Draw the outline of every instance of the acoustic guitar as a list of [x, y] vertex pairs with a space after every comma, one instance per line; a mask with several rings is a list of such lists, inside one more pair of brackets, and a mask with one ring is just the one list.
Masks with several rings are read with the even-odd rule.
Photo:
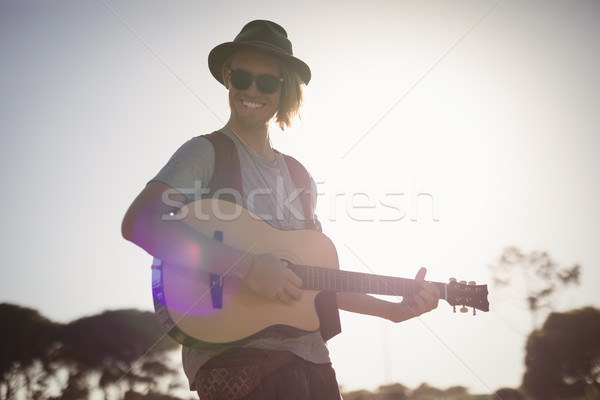
[[[270, 252], [288, 263], [288, 267], [302, 279], [303, 296], [293, 307], [276, 303], [252, 291], [238, 278], [225, 274], [221, 276], [205, 272], [201, 267], [191, 269], [167, 264], [155, 258], [153, 264], [152, 286], [155, 310], [160, 322], [170, 335], [182, 344], [189, 345], [196, 343], [229, 343], [249, 337], [273, 326], [283, 325], [307, 332], [318, 331], [320, 323], [315, 304], [316, 296], [322, 292], [354, 292], [396, 296], [410, 295], [413, 291], [414, 279], [409, 279], [339, 270], [336, 248], [329, 238], [318, 231], [309, 230], [282, 231], [272, 227], [244, 208], [234, 203], [212, 199], [194, 201], [181, 209], [173, 218], [179, 219], [206, 236], [214, 238], [242, 251], [257, 254]], [[487, 285], [452, 281], [448, 283], [432, 282], [440, 290], [440, 298], [447, 301], [451, 306], [462, 306], [463, 313], [469, 307], [483, 311], [489, 311]]]

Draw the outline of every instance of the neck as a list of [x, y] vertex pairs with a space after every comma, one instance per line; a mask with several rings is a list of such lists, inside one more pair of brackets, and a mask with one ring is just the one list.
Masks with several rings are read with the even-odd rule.
[[247, 147], [264, 159], [271, 160], [274, 158], [274, 152], [270, 144], [268, 127], [252, 128], [245, 127], [234, 123], [230, 120], [226, 126], [227, 129], [237, 136], [240, 141]]

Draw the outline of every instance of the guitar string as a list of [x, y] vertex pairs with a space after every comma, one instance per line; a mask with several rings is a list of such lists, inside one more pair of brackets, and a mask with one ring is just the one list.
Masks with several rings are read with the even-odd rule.
[[[373, 271], [346, 243], [346, 247], [363, 265], [366, 268], [375, 276], [371, 278], [383, 283], [386, 288], [396, 297], [402, 297], [406, 296], [406, 286], [407, 282], [414, 282], [414, 279], [399, 278], [380, 275]], [[441, 287], [444, 293], [440, 292], [440, 299], [445, 300], [453, 307], [460, 305], [473, 307], [474, 311], [476, 309], [487, 311], [487, 310], [478, 307], [484, 305], [484, 301], [480, 300], [473, 301], [473, 297], [469, 297], [465, 294], [466, 303], [459, 303], [455, 297], [454, 304], [450, 300], [448, 290], [448, 285], [440, 282], [428, 282], [434, 285], [440, 290]], [[393, 282], [398, 280], [402, 282], [402, 290], [403, 294], [398, 294], [396, 290], [398, 285], [393, 284], [394, 287], [390, 286], [388, 278], [391, 278]], [[475, 295], [479, 296], [477, 286], [475, 286]], [[414, 311], [409, 304], [405, 303], [408, 308], [414, 313]], [[368, 281], [369, 289], [372, 282]]]
[[[402, 292], [406, 292], [406, 285], [411, 279], [372, 274], [321, 267], [296, 264], [292, 269], [297, 273], [309, 280], [303, 285], [318, 290], [332, 290], [338, 292], [348, 291], [353, 292], [352, 288], [358, 288], [357, 283], [360, 282], [360, 289], [355, 289], [359, 292], [387, 295], [393, 295], [399, 297], [404, 295], [398, 293], [399, 288]], [[446, 294], [445, 284], [433, 282], [439, 290], [439, 285], [444, 285], [444, 290]], [[447, 294], [442, 298], [447, 300]], [[383, 290], [381, 287], [380, 283], [383, 283]], [[398, 285], [402, 286], [401, 290]]]
[[[384, 280], [363, 261], [350, 247], [347, 243], [344, 243], [345, 247], [362, 263], [364, 267], [368, 269], [371, 273], [376, 275], [384, 284], [396, 297], [403, 297], [397, 293], [393, 288], [391, 288], [389, 284]], [[414, 310], [407, 304], [410, 310], [414, 313]]]

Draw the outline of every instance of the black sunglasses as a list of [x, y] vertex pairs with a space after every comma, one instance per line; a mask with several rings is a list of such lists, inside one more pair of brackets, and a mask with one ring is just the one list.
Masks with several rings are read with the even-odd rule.
[[283, 77], [277, 77], [270, 74], [261, 74], [256, 77], [250, 72], [244, 69], [238, 69], [234, 70], [229, 70], [229, 81], [237, 90], [247, 90], [256, 79], [256, 85], [259, 91], [265, 94], [271, 94], [277, 91], [283, 81]]

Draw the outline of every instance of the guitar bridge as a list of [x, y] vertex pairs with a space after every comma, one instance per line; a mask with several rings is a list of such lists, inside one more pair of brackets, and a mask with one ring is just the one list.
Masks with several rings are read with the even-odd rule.
[[222, 309], [223, 307], [222, 292], [223, 294], [223, 280], [221, 275], [215, 274], [210, 274], [210, 286], [211, 296], [213, 308], [218, 309]]

